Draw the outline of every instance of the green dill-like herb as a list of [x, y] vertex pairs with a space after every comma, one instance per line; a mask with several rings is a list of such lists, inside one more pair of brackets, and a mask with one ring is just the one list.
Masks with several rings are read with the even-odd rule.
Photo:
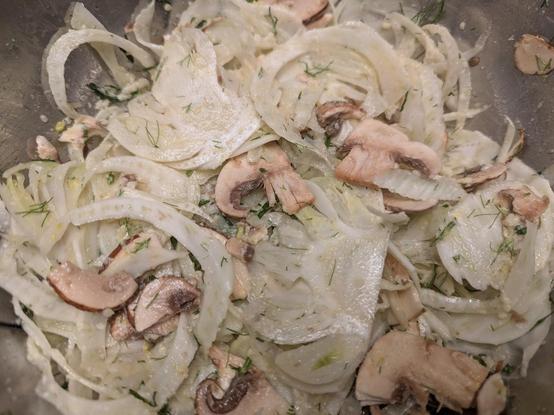
[[330, 66], [332, 65], [333, 61], [331, 61], [326, 65], [324, 66], [317, 64], [311, 67], [305, 62], [301, 62], [303, 63], [305, 67], [304, 72], [305, 73], [309, 76], [314, 78], [321, 74], [330, 70]]
[[331, 364], [339, 358], [339, 354], [336, 352], [332, 351], [318, 359], [314, 364], [312, 367], [312, 370], [317, 370], [321, 368], [325, 367]]
[[233, 369], [237, 371], [238, 375], [245, 375], [251, 368], [253, 363], [250, 357], [247, 356], [244, 361], [243, 365], [240, 367], [232, 367]]
[[541, 5], [540, 3], [540, 8], [546, 8], [550, 6], [550, 0], [542, 0]]
[[39, 203], [30, 205], [28, 209], [24, 211], [20, 211], [15, 213], [25, 217], [32, 214], [45, 214], [45, 215], [41, 223], [41, 228], [43, 226], [49, 216], [51, 212], [49, 208], [49, 204], [53, 198], [50, 198], [49, 200]]
[[186, 113], [189, 113], [192, 107], [192, 103], [190, 103], [185, 107], [184, 108]]
[[189, 253], [189, 257], [193, 263], [195, 272], [196, 271], [202, 271], [202, 267], [200, 263], [195, 256], [191, 253]]
[[155, 139], [154, 137], [150, 131], [148, 125], [148, 120], [146, 123], [145, 129], [147, 136], [148, 139], [151, 145], [156, 148], [159, 148], [160, 130], [160, 128], [159, 121], [156, 120], [157, 131]]
[[448, 222], [438, 233], [432, 241], [432, 245], [434, 245], [439, 241], [443, 240], [446, 236], [456, 225], [457, 224], [456, 220], [451, 220], [453, 221]]
[[178, 243], [177, 239], [175, 237], [171, 236], [170, 239], [170, 243], [173, 250], [176, 250]]
[[547, 319], [554, 313], [554, 311], [550, 313], [542, 318], [538, 320], [537, 321], [529, 331], [531, 331], [535, 329], [535, 328], [541, 324]]
[[193, 170], [187, 170], [186, 169], [185, 174], [187, 177], [191, 177], [194, 172]]
[[516, 225], [514, 229], [515, 233], [519, 235], [526, 235], [527, 233], [527, 227], [523, 225]]
[[200, 29], [204, 27], [206, 25], [207, 21], [204, 19], [203, 18], [200, 22], [195, 25], [195, 28]]
[[267, 173], [268, 172], [267, 169], [263, 168], [259, 168], [259, 172], [263, 174]]
[[485, 354], [479, 354], [477, 355], [473, 355], [472, 357], [483, 366], [487, 367], [486, 361], [483, 359], [487, 357]]
[[245, 0], [249, 3], [253, 3], [258, 1], [257, 0]]
[[207, 200], [203, 199], [198, 202], [198, 206], [201, 207], [210, 203], [210, 200]]
[[106, 177], [106, 180], [109, 185], [111, 185], [113, 184], [115, 180], [115, 176], [113, 172], [109, 172]]
[[133, 389], [129, 389], [129, 391], [130, 395], [143, 402], [152, 407], [156, 407], [157, 406], [156, 399], [157, 392], [154, 392], [151, 400], [148, 399], [144, 397], [134, 390]]
[[515, 369], [512, 365], [508, 364], [506, 364], [502, 369], [502, 373], [506, 375], [511, 375]]
[[296, 415], [296, 409], [294, 405], [295, 404], [291, 404], [288, 408], [286, 414], [287, 415]]
[[420, 26], [424, 26], [428, 24], [436, 23], [440, 21], [444, 15], [445, 11], [445, 0], [432, 0], [425, 5], [412, 19], [416, 23]]
[[254, 211], [258, 217], [259, 218], [261, 219], [267, 212], [271, 210], [271, 205], [270, 207], [269, 202], [265, 202], [258, 211]]
[[171, 410], [171, 409], [168, 403], [165, 403], [160, 409], [157, 413], [157, 415], [172, 415]]
[[88, 83], [87, 86], [93, 93], [101, 99], [111, 101], [109, 102], [115, 103], [124, 102], [118, 96], [122, 90], [118, 87], [113, 85], [107, 85], [102, 87], [97, 85], [94, 83]]
[[328, 148], [333, 147], [334, 145], [331, 140], [332, 140], [332, 137], [327, 134], [325, 134], [325, 139], [324, 143], [327, 149]]
[[223, 263], [224, 263], [228, 262], [228, 258], [226, 257], [222, 257], [221, 261], [220, 262], [220, 267], [223, 267]]
[[543, 74], [548, 72], [553, 69], [552, 68], [552, 58], [550, 58], [548, 62], [545, 62], [539, 55], [535, 55], [535, 57], [538, 73]]
[[137, 243], [131, 253], [134, 254], [144, 249], [148, 248], [151, 238], [148, 238], [144, 240]]
[[279, 19], [272, 14], [272, 10], [271, 7], [269, 7], [267, 16], [265, 17], [270, 21], [272, 28], [272, 32], [274, 36], [277, 36], [277, 27], [278, 21]]
[[459, 254], [456, 255], [451, 258], [457, 263], [459, 263], [460, 259], [461, 261], [462, 256]]
[[20, 306], [23, 312], [28, 318], [32, 320], [34, 317], [34, 313], [32, 309], [28, 307], [24, 304], [20, 302]]
[[230, 328], [227, 328], [225, 329], [234, 335], [239, 336], [246, 336], [249, 334], [247, 333], [238, 331]]
[[331, 271], [330, 279], [329, 280], [328, 285], [329, 287], [332, 283], [336, 268], [336, 258], [333, 263], [333, 267]]
[[501, 253], [507, 253], [512, 257], [516, 256], [517, 254], [516, 250], [514, 246], [514, 242], [512, 239], [506, 238], [499, 244], [499, 246], [495, 249], [493, 249], [493, 251], [496, 255], [491, 263], [491, 265], [495, 263]]
[[408, 90], [405, 94], [402, 101], [401, 106], [399, 110], [399, 112], [402, 112], [404, 109], [405, 105], [407, 101], [410, 90]]
[[257, 77], [258, 75], [258, 79], [261, 79], [262, 78], [264, 74], [264, 70], [263, 67], [261, 67], [258, 72]]

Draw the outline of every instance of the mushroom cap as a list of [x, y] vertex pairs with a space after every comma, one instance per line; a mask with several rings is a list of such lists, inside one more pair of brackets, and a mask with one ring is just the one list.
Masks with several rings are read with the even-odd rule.
[[478, 415], [500, 415], [504, 411], [507, 401], [507, 389], [500, 374], [496, 373], [488, 378], [484, 383], [479, 392], [477, 398], [477, 411]]
[[52, 270], [48, 277], [48, 282], [60, 297], [66, 302], [80, 309], [87, 311], [101, 311], [105, 309], [112, 309], [120, 306], [128, 301], [133, 295], [137, 289], [138, 285], [132, 276], [126, 273], [119, 273], [108, 277], [96, 274], [97, 273], [82, 270], [70, 262], [64, 262]]
[[137, 335], [137, 333], [135, 329], [129, 320], [128, 316], [124, 310], [122, 310], [112, 316], [108, 321], [108, 326], [110, 334], [114, 340], [118, 341], [125, 341]]
[[537, 195], [527, 186], [522, 186], [521, 188], [513, 189], [503, 189], [498, 193], [497, 198], [501, 204], [514, 212], [514, 213], [531, 222], [536, 222], [549, 206], [550, 200], [547, 196], [541, 197]]
[[478, 390], [488, 374], [488, 370], [468, 355], [442, 347], [422, 337], [407, 332], [391, 331], [376, 341], [368, 353], [359, 370], [356, 382], [356, 397], [363, 402], [369, 400], [390, 403], [399, 402], [401, 393], [407, 389], [415, 393], [419, 404], [425, 404], [427, 393], [433, 393], [439, 402], [452, 409], [458, 411], [471, 405]]
[[218, 177], [215, 189], [215, 200], [219, 209], [227, 215], [238, 218], [247, 217], [248, 210], [240, 206], [240, 201], [243, 196], [260, 187], [263, 182], [270, 205], [274, 203], [276, 194], [285, 212], [291, 214], [314, 201], [314, 197], [309, 190], [302, 179], [293, 169], [284, 151], [275, 143], [269, 143], [262, 147], [263, 156], [251, 163], [248, 159], [248, 154], [244, 154], [234, 158], [225, 164]]
[[336, 168], [335, 173], [338, 178], [351, 183], [365, 186], [374, 187], [373, 178], [389, 170], [396, 168], [397, 164], [403, 165], [411, 169], [417, 170], [426, 176], [433, 177], [441, 171], [441, 161], [437, 153], [423, 143], [410, 141], [408, 137], [400, 131], [380, 121], [371, 119], [364, 119], [347, 138], [340, 152], [349, 152]]
[[516, 42], [515, 47], [514, 56], [516, 67], [525, 74], [533, 75], [537, 74], [542, 75], [549, 73], [554, 69], [554, 46], [542, 37], [528, 34], [525, 34]]
[[507, 169], [506, 164], [502, 163], [497, 163], [489, 167], [483, 168], [482, 167], [477, 170], [463, 173], [456, 179], [465, 189], [470, 191], [483, 184], [491, 180], [493, 180], [501, 176], [506, 173]]
[[344, 101], [330, 101], [316, 107], [316, 117], [319, 124], [322, 128], [324, 128], [327, 134], [332, 137], [339, 133], [343, 122], [346, 119], [362, 119], [365, 115], [365, 113], [359, 106], [352, 102]]
[[199, 303], [200, 292], [183, 278], [167, 276], [155, 279], [147, 284], [142, 290], [138, 297], [134, 311], [130, 314], [132, 323], [138, 332], [142, 332], [158, 323], [166, 320], [183, 311], [191, 310], [197, 307]]

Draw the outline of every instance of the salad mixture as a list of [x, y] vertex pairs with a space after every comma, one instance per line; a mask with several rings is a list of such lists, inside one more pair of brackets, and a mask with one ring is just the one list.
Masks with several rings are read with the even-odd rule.
[[[52, 98], [67, 118], [54, 125], [60, 146], [39, 135], [33, 143], [33, 160], [4, 170], [0, 187], [2, 244], [0, 286], [13, 296], [13, 307], [27, 335], [28, 359], [43, 372], [36, 392], [66, 414], [272, 414], [360, 414], [365, 406], [374, 414], [426, 413], [434, 407], [459, 411], [476, 406], [480, 415], [499, 415], [507, 401], [506, 378], [523, 376], [550, 327], [551, 253], [554, 235], [553, 195], [549, 182], [516, 157], [525, 137], [508, 118], [503, 140], [466, 128], [466, 121], [486, 109], [471, 107], [471, 69], [487, 39], [484, 33], [473, 47], [462, 47], [438, 21], [444, 12], [444, 1], [435, 1], [420, 10], [389, 1], [327, 0], [197, 0], [191, 3], [152, 2], [139, 8], [123, 37], [111, 33], [79, 2], [69, 11], [67, 30], [54, 39], [45, 54], [44, 68]], [[85, 44], [95, 49], [112, 83], [87, 85], [100, 99], [88, 112], [68, 99], [64, 67], [71, 52]], [[169, 22], [164, 36], [156, 36], [153, 23], [163, 17]]]

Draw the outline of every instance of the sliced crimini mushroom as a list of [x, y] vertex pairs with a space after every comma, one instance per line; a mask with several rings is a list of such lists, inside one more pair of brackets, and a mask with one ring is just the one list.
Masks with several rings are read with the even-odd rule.
[[328, 0], [261, 0], [260, 3], [262, 4], [283, 6], [290, 10], [307, 26], [312, 25], [319, 20], [324, 17], [326, 9], [328, 8], [329, 4]]
[[228, 252], [234, 257], [242, 261], [246, 262], [250, 262], [254, 255], [255, 251], [253, 246], [239, 239], [235, 238], [231, 238], [226, 241], [225, 246]]
[[488, 370], [469, 355], [442, 347], [420, 336], [407, 332], [391, 331], [376, 341], [368, 353], [360, 368], [356, 382], [356, 398], [363, 402], [398, 403], [409, 393], [416, 399], [419, 405], [425, 407], [429, 393], [433, 394], [440, 403], [456, 411], [470, 407], [477, 392], [487, 376]]
[[333, 137], [339, 133], [342, 127], [344, 120], [351, 119], [355, 119], [359, 120], [365, 117], [365, 113], [359, 106], [352, 102], [344, 101], [330, 101], [316, 107], [316, 117], [319, 124], [322, 128], [324, 128], [328, 136]]
[[[271, 414], [286, 413], [289, 405], [274, 389], [269, 383], [261, 371], [253, 367], [246, 367], [243, 359], [226, 353], [226, 358], [214, 362], [218, 368], [218, 380], [206, 379], [197, 387], [195, 402], [196, 413], [200, 415], [223, 414], [235, 415], [258, 414]], [[221, 378], [225, 380], [220, 385]], [[214, 356], [212, 351], [209, 356]]]
[[421, 212], [430, 209], [438, 203], [438, 200], [434, 199], [424, 200], [415, 200], [404, 197], [386, 190], [383, 190], [383, 200], [385, 207], [388, 211], [395, 212], [395, 213], [400, 212], [412, 213]]
[[404, 134], [398, 130], [378, 120], [366, 119], [359, 124], [345, 141], [339, 152], [347, 155], [336, 168], [335, 173], [339, 179], [351, 183], [370, 187], [374, 187], [373, 178], [402, 164], [409, 169], [417, 170], [424, 175], [431, 177], [439, 173], [441, 166], [441, 162], [437, 153], [427, 146], [421, 143], [412, 141]]
[[281, 203], [283, 209], [286, 213], [293, 214], [305, 206], [313, 203], [314, 197], [307, 187], [302, 179], [293, 169], [284, 151], [275, 143], [271, 143], [264, 146], [262, 150], [262, 155], [256, 162], [250, 162], [246, 153], [229, 161], [223, 168], [218, 177], [215, 190], [215, 198], [218, 208], [227, 215], [239, 218], [246, 217], [248, 210], [240, 206], [241, 197], [264, 185], [270, 205], [275, 204], [275, 194]]
[[164, 321], [181, 312], [195, 309], [199, 304], [200, 292], [183, 278], [167, 276], [155, 279], [147, 284], [142, 290], [138, 298], [134, 312], [130, 314], [132, 323], [137, 331], [141, 332], [160, 322]]
[[507, 401], [507, 388], [504, 383], [502, 377], [498, 372], [488, 378], [484, 383], [479, 392], [477, 398], [477, 411], [478, 415], [499, 415], [504, 412]]
[[114, 340], [119, 341], [124, 341], [128, 340], [137, 336], [138, 334], [133, 326], [129, 320], [128, 316], [124, 310], [122, 310], [112, 316], [108, 321], [108, 327], [110, 334]]
[[130, 274], [124, 273], [119, 273], [108, 277], [99, 275], [93, 272], [83, 270], [69, 262], [65, 262], [54, 268], [48, 276], [48, 282], [62, 299], [66, 302], [80, 309], [87, 311], [99, 311], [116, 308], [127, 302], [133, 295], [137, 289], [138, 285]]
[[57, 150], [50, 142], [47, 138], [41, 135], [37, 135], [35, 139], [30, 139], [27, 143], [27, 153], [30, 158], [34, 160], [36, 159], [43, 160], [59, 161], [59, 158]]
[[487, 182], [498, 178], [507, 172], [507, 166], [503, 163], [497, 163], [489, 167], [479, 166], [477, 168], [466, 171], [459, 175], [456, 179], [467, 191], [473, 191], [479, 186]]
[[549, 198], [546, 196], [541, 197], [537, 195], [527, 186], [523, 186], [520, 188], [513, 189], [513, 188], [501, 190], [497, 195], [497, 199], [500, 205], [527, 220], [531, 222], [537, 222], [540, 217], [548, 207], [550, 202]]
[[536, 74], [543, 75], [550, 73], [554, 68], [554, 46], [548, 42], [544, 37], [527, 34], [524, 34], [515, 45], [515, 54], [514, 52], [515, 63], [518, 69], [525, 74], [534, 75]]
[[385, 260], [383, 278], [396, 284], [401, 285], [406, 285], [408, 288], [402, 290], [392, 291], [385, 291], [384, 294], [388, 299], [393, 315], [402, 327], [407, 328], [410, 321], [415, 319], [423, 313], [424, 309], [419, 297], [418, 291], [413, 284], [409, 274], [405, 267], [395, 258], [389, 254]]
[[160, 339], [170, 334], [176, 330], [178, 325], [179, 320], [180, 316], [176, 315], [168, 319], [160, 322], [147, 329], [141, 333], [143, 338], [147, 341], [151, 343], [155, 343]]

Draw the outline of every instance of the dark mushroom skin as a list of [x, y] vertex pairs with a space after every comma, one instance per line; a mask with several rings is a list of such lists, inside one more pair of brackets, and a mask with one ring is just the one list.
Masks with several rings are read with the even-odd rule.
[[[229, 387], [221, 399], [216, 399], [210, 391], [206, 395], [206, 404], [211, 411], [217, 414], [225, 414], [230, 412], [237, 408], [241, 401], [247, 393], [253, 382], [255, 375], [250, 372], [245, 374], [236, 376], [232, 381]], [[207, 388], [217, 387], [217, 384], [211, 380], [205, 380], [208, 384]]]
[[228, 252], [234, 257], [244, 262], [250, 262], [254, 256], [255, 250], [253, 246], [236, 238], [231, 238], [227, 240], [225, 245]]
[[344, 120], [349, 119], [360, 119], [365, 116], [365, 112], [359, 108], [359, 106], [352, 102], [344, 101], [330, 101], [318, 106], [316, 110], [316, 117], [320, 126], [325, 129], [326, 134], [330, 137], [334, 137], [340, 132]]
[[498, 178], [507, 172], [507, 166], [503, 163], [497, 163], [489, 167], [479, 166], [473, 169], [464, 172], [456, 178], [457, 182], [463, 186], [466, 191], [473, 191], [481, 185], [487, 182]]

